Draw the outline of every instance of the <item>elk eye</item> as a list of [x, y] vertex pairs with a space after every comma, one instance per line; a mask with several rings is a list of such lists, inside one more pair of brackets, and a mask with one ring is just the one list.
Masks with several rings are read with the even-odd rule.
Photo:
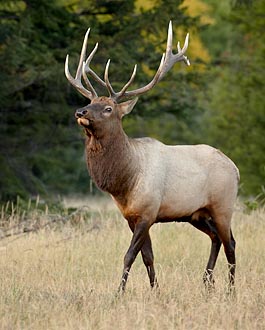
[[108, 113], [108, 114], [112, 112], [112, 108], [111, 107], [107, 107], [104, 109], [104, 113]]

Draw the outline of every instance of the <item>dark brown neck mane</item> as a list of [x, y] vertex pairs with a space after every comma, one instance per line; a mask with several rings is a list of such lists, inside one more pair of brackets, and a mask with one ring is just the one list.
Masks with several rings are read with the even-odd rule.
[[122, 129], [99, 139], [94, 135], [87, 136], [86, 143], [86, 154], [88, 169], [93, 180], [100, 189], [109, 193], [115, 197], [125, 196], [135, 181], [137, 173], [138, 162], [129, 139]]

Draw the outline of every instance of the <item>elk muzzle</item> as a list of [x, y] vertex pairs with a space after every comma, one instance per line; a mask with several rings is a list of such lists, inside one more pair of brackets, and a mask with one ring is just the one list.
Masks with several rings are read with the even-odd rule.
[[80, 109], [77, 109], [75, 113], [75, 116], [79, 125], [82, 126], [89, 126], [89, 121], [86, 117], [85, 119], [84, 117], [88, 112], [89, 111], [83, 108]]

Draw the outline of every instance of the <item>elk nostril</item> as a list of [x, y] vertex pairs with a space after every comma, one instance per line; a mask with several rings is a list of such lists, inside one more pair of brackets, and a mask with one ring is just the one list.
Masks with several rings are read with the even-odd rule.
[[77, 118], [78, 118], [82, 117], [87, 114], [88, 111], [83, 109], [78, 109], [77, 111], [76, 109], [75, 116]]

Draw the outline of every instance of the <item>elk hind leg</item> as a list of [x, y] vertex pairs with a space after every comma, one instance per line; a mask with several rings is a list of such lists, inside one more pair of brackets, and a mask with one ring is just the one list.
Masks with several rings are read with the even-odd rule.
[[[230, 223], [231, 217], [229, 218], [221, 217], [217, 217], [216, 220], [216, 226], [218, 233], [219, 237], [220, 237], [223, 244], [226, 257], [228, 262], [229, 272], [229, 291], [233, 291], [235, 282], [235, 278], [236, 262], [235, 252], [236, 242], [233, 236], [232, 231], [230, 227]], [[229, 221], [226, 220], [228, 219]]]
[[197, 220], [193, 220], [189, 223], [199, 230], [203, 232], [209, 236], [211, 240], [211, 249], [209, 259], [203, 276], [203, 280], [207, 289], [209, 289], [209, 290], [214, 287], [213, 271], [215, 266], [220, 249], [222, 243], [218, 235], [216, 227], [213, 221], [208, 219], [209, 218], [201, 218], [201, 217]]

